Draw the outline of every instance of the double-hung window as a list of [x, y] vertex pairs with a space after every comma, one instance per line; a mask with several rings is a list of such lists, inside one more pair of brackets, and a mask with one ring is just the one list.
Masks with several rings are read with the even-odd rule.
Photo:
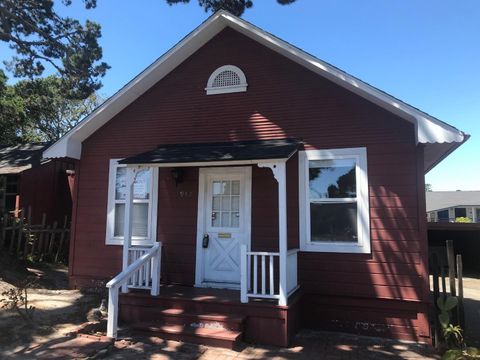
[[314, 150], [300, 151], [299, 164], [300, 227], [300, 237], [301, 249], [305, 251], [334, 252], [370, 253], [370, 230], [366, 148], [349, 148], [348, 149]]
[[[156, 241], [156, 215], [158, 180], [158, 169], [152, 168], [145, 168], [137, 171], [133, 186], [132, 223], [132, 245], [148, 245]], [[118, 163], [118, 159], [110, 159], [107, 217], [106, 244], [115, 245], [123, 245], [125, 218], [126, 192], [127, 186], [126, 182], [127, 174], [127, 167]]]

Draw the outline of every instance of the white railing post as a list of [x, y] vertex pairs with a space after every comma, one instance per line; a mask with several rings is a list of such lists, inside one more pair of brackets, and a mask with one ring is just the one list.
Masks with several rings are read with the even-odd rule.
[[117, 338], [118, 310], [118, 287], [109, 287], [108, 305], [108, 309], [107, 332], [107, 336], [113, 338]]
[[282, 161], [276, 162], [260, 162], [256, 165], [260, 167], [267, 167], [271, 169], [278, 184], [278, 199], [279, 233], [279, 298], [278, 303], [283, 306], [287, 305], [288, 300], [287, 283], [287, 220], [286, 187], [286, 163]]
[[[128, 267], [129, 263], [129, 251], [131, 244], [132, 226], [132, 218], [133, 190], [133, 186], [135, 179], [135, 169], [127, 166], [126, 177], [125, 214], [124, 219], [124, 231], [123, 254], [123, 259], [122, 270], [124, 270]], [[122, 284], [122, 292], [127, 293], [128, 291], [128, 283]]]
[[278, 182], [278, 202], [279, 210], [278, 208], [279, 220], [279, 269], [280, 274], [279, 278], [280, 282], [279, 291], [280, 294], [279, 299], [279, 305], [285, 306], [288, 302], [287, 279], [287, 214], [286, 191], [286, 164], [282, 162], [277, 164], [277, 171], [278, 177], [276, 177]]
[[157, 253], [153, 258], [152, 271], [152, 281], [151, 296], [155, 296], [159, 295], [160, 285], [161, 262], [161, 254], [162, 246], [160, 242], [159, 247]]
[[245, 244], [240, 245], [240, 268], [241, 274], [240, 279], [241, 291], [241, 301], [242, 303], [246, 303], [248, 302], [247, 291], [247, 285], [249, 276], [248, 271], [249, 273], [249, 269], [247, 267], [247, 248]]

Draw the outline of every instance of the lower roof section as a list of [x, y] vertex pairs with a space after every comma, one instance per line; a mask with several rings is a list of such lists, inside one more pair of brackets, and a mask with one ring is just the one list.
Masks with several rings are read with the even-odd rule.
[[294, 155], [303, 144], [302, 140], [290, 138], [285, 139], [263, 140], [228, 142], [206, 143], [174, 144], [170, 144], [160, 145], [153, 150], [129, 157], [118, 162], [121, 164], [169, 164], [190, 163], [243, 161], [264, 160], [271, 160], [287, 159]]

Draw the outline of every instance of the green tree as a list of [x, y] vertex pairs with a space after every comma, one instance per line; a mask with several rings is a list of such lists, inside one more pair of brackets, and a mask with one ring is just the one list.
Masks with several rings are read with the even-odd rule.
[[[61, 79], [64, 93], [73, 98], [86, 98], [102, 86], [100, 78], [104, 76], [109, 66], [104, 62], [100, 62], [102, 55], [102, 49], [97, 41], [101, 36], [101, 28], [99, 24], [87, 20], [83, 26], [79, 21], [69, 17], [62, 17], [54, 10], [54, 0], [0, 0], [0, 41], [6, 42], [17, 54], [9, 61], [3, 61], [7, 68], [16, 77], [34, 78], [42, 75], [47, 66], [54, 67]], [[96, 0], [83, 0], [86, 8], [90, 9], [96, 7]], [[61, 0], [65, 6], [70, 6], [73, 0]]]
[[[246, 9], [253, 7], [253, 0], [198, 0], [199, 5], [207, 12], [215, 12], [222, 9], [228, 11], [237, 16], [241, 16]], [[185, 4], [190, 2], [190, 0], [165, 0], [170, 5], [181, 3]], [[277, 0], [277, 3], [284, 5], [291, 4], [297, 0]]]
[[37, 136], [46, 141], [56, 141], [73, 127], [83, 118], [94, 110], [103, 100], [97, 93], [93, 93], [84, 99], [71, 99], [64, 96], [61, 78], [53, 76], [30, 80], [21, 81], [13, 86], [15, 94], [23, 100], [24, 112]]
[[433, 191], [432, 184], [430, 184], [426, 183], [425, 186], [425, 191], [427, 192], [431, 192]]
[[7, 84], [7, 78], [3, 71], [0, 68], [0, 144], [13, 144], [19, 141], [22, 133], [29, 133], [29, 123], [24, 112], [24, 104], [23, 99], [17, 96], [13, 87]]
[[85, 99], [72, 99], [64, 97], [62, 80], [54, 76], [29, 80], [22, 80], [13, 85], [8, 85], [6, 75], [0, 69], [0, 143], [9, 145], [26, 142], [47, 141], [54, 141], [58, 139], [98, 106], [104, 100], [95, 93], [92, 94]]

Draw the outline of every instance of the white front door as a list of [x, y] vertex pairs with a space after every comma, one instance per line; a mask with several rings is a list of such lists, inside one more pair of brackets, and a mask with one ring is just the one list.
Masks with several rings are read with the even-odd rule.
[[250, 244], [251, 188], [251, 167], [228, 167], [226, 168], [208, 168], [200, 169], [200, 174], [199, 211], [203, 215], [199, 217], [200, 224], [197, 245], [197, 270], [201, 272], [201, 279], [197, 276], [197, 282], [202, 281], [197, 285], [227, 288], [238, 288], [240, 283], [240, 245], [245, 243], [249, 249]]

